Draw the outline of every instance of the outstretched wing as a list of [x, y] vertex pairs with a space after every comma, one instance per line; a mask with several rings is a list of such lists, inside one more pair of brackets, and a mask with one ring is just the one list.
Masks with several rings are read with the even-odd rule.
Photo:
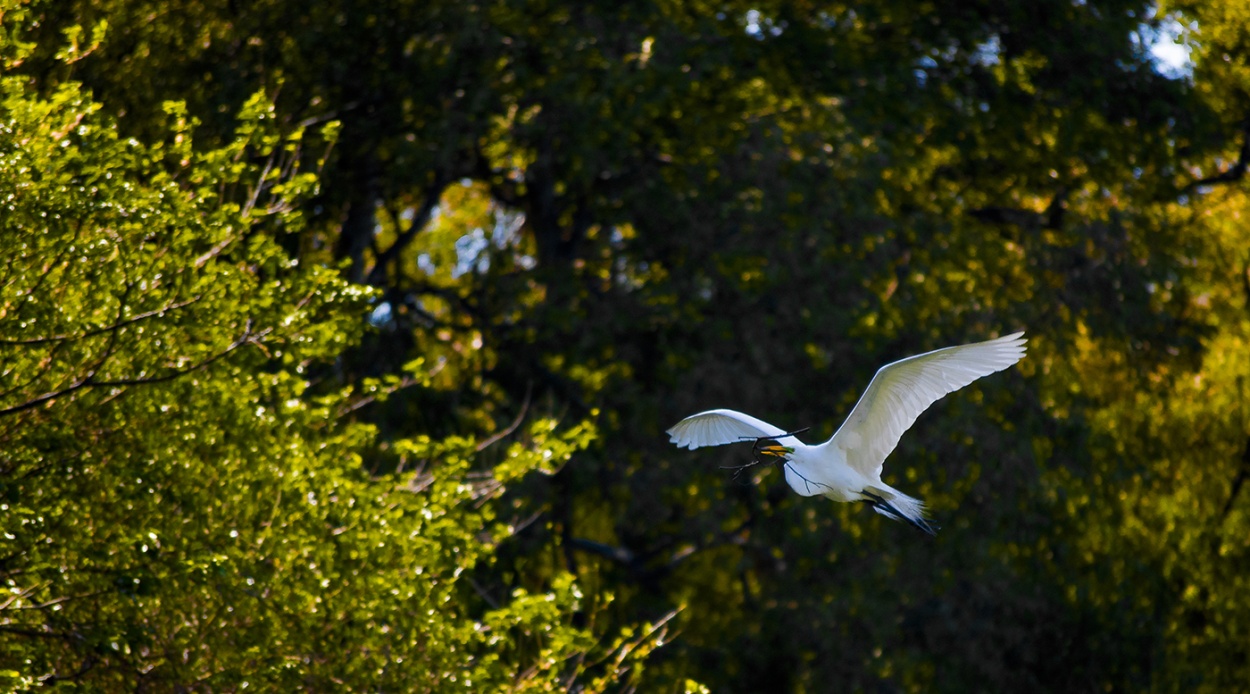
[[755, 439], [763, 437], [774, 437], [786, 434], [784, 430], [744, 413], [726, 409], [718, 409], [702, 412], [685, 418], [668, 430], [672, 442], [678, 446], [693, 449], [705, 446], [710, 446], [741, 442], [747, 439]]
[[879, 477], [885, 459], [894, 449], [902, 435], [931, 404], [945, 395], [961, 388], [982, 377], [1005, 369], [1018, 362], [1025, 354], [1023, 331], [989, 341], [946, 348], [907, 358], [884, 366], [876, 374], [847, 419], [826, 445], [838, 446], [845, 452], [847, 463], [862, 474]]

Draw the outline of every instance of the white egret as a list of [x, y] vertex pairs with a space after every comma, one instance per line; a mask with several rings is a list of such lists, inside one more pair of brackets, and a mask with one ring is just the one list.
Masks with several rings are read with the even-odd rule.
[[[894, 362], [880, 368], [844, 423], [828, 441], [817, 445], [804, 444], [794, 436], [804, 430], [789, 432], [746, 414], [728, 409], [711, 410], [687, 417], [667, 431], [676, 445], [690, 449], [752, 440], [756, 442], [755, 452], [781, 458], [787, 483], [802, 496], [822, 495], [840, 502], [865, 501], [884, 516], [909, 523], [932, 535], [936, 529], [925, 519], [923, 503], [881, 482], [882, 465], [909, 426], [934, 402], [984, 376], [1010, 367], [1025, 356], [1023, 331], [992, 340], [940, 349]], [[760, 446], [767, 441], [775, 441], [775, 445]]]

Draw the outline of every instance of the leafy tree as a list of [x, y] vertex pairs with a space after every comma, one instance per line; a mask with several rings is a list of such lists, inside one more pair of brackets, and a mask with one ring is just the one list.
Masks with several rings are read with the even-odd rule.
[[[509, 441], [419, 436], [385, 441], [351, 414], [400, 390], [433, 388], [430, 365], [417, 360], [400, 376], [344, 387], [331, 362], [360, 337], [369, 290], [345, 282], [333, 268], [298, 264], [277, 242], [303, 228], [301, 201], [316, 192], [317, 176], [300, 168], [305, 148], [333, 137], [334, 129], [277, 134], [272, 105], [260, 95], [246, 102], [234, 137], [221, 148], [199, 148], [183, 105], [167, 102], [162, 138], [150, 144], [119, 137], [113, 120], [76, 83], [64, 81], [42, 94], [16, 69], [33, 48], [19, 40], [35, 16], [11, 4], [4, 12], [6, 74], [0, 82], [0, 196], [6, 201], [0, 245], [4, 269], [0, 295], [0, 527], [5, 543], [0, 565], [0, 675], [11, 688], [66, 682], [98, 689], [365, 689], [548, 691], [575, 686], [595, 692], [633, 677], [634, 664], [663, 640], [664, 623], [614, 634], [593, 624], [600, 606], [587, 602], [569, 573], [521, 583], [504, 595], [476, 588], [468, 571], [485, 564], [518, 528], [497, 497], [529, 472], [553, 473], [594, 435], [587, 425], [560, 428], [550, 419], [535, 420]], [[391, 472], [369, 473], [369, 462], [392, 456], [400, 461]], [[61, 53], [67, 64], [92, 50]], [[483, 452], [493, 450], [495, 463], [483, 466]]]

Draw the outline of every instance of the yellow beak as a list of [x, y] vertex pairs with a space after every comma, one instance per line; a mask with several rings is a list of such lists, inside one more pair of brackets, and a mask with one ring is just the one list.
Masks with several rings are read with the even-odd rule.
[[783, 457], [794, 452], [794, 448], [777, 445], [771, 445], [769, 446], [765, 446], [758, 449], [759, 453], [779, 457]]

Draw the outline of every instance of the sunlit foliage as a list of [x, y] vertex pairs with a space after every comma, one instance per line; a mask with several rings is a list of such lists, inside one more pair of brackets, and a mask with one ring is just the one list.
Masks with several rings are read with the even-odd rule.
[[[465, 572], [486, 565], [517, 530], [515, 518], [497, 511], [497, 496], [528, 473], [552, 474], [593, 437], [593, 429], [536, 419], [508, 442], [421, 436], [380, 441], [375, 426], [355, 420], [352, 413], [401, 389], [434, 389], [432, 364], [417, 359], [398, 376], [343, 386], [331, 362], [359, 340], [372, 291], [344, 281], [334, 268], [296, 263], [279, 243], [302, 229], [301, 208], [318, 187], [314, 173], [301, 171], [302, 133], [277, 134], [271, 105], [261, 95], [246, 102], [232, 140], [219, 150], [196, 147], [193, 126], [180, 104], [166, 104], [164, 139], [148, 144], [118, 136], [114, 122], [72, 81], [38, 95], [28, 78], [12, 73], [26, 51], [10, 42], [0, 96], [0, 198], [4, 205], [0, 243], [0, 548], [0, 677], [8, 688], [68, 681], [101, 690], [369, 689], [550, 691], [576, 684], [595, 691], [630, 677], [632, 663], [663, 641], [663, 624], [620, 632], [573, 625], [595, 613], [568, 572], [522, 582], [504, 594], [479, 588]], [[400, 461], [384, 473], [368, 468], [379, 455]], [[6, 30], [20, 26], [21, 8], [7, 8]], [[487, 449], [500, 451], [489, 468], [478, 462]]]

